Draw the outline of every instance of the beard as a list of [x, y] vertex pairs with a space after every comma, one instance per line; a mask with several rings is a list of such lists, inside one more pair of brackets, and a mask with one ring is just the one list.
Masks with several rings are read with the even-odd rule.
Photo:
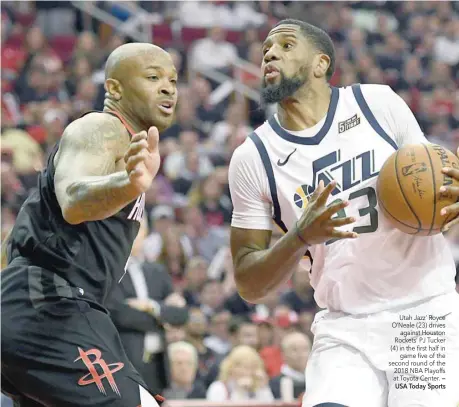
[[271, 104], [280, 102], [286, 98], [291, 96], [307, 83], [308, 79], [307, 73], [308, 69], [306, 66], [301, 68], [300, 72], [295, 76], [291, 78], [287, 78], [281, 71], [280, 74], [280, 82], [277, 84], [268, 84], [265, 78], [263, 78], [261, 92], [261, 101], [262, 105]]

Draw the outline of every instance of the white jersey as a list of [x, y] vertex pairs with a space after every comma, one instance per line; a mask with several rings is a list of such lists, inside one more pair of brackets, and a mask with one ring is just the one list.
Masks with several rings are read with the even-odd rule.
[[427, 142], [413, 114], [403, 100], [386, 85], [355, 85], [344, 88], [333, 88], [328, 114], [313, 127], [297, 132], [287, 131], [281, 127], [275, 115], [258, 128], [235, 152], [230, 163], [229, 182], [234, 207], [232, 227], [251, 229], [272, 230], [272, 218], [284, 232], [292, 228], [307, 205], [309, 198], [321, 179], [326, 185], [332, 180], [338, 181], [328, 203], [338, 200], [349, 200], [349, 205], [338, 216], [355, 216], [357, 222], [342, 229], [357, 231], [359, 238], [334, 241], [310, 247], [307, 256], [311, 261], [311, 283], [315, 291], [315, 300], [320, 307], [354, 314], [371, 313], [413, 303], [420, 300], [454, 290], [455, 265], [448, 245], [442, 234], [428, 237], [410, 236], [392, 227], [380, 212], [375, 191], [378, 173], [386, 159], [399, 147], [407, 144]]

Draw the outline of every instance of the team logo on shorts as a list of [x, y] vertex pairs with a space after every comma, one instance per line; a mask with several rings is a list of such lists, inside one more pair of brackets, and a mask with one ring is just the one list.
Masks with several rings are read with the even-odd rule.
[[[75, 362], [82, 360], [89, 372], [89, 373], [82, 377], [78, 381], [78, 385], [83, 386], [89, 385], [95, 383], [102, 394], [106, 395], [106, 393], [102, 380], [105, 379], [107, 380], [114, 393], [118, 394], [120, 396], [119, 390], [113, 376], [114, 373], [120, 370], [124, 367], [124, 363], [115, 363], [107, 364], [104, 359], [101, 358], [101, 351], [97, 349], [91, 349], [86, 352], [78, 346], [79, 357], [73, 361]], [[94, 356], [94, 360], [90, 360], [90, 356]], [[99, 365], [99, 369], [95, 368]]]

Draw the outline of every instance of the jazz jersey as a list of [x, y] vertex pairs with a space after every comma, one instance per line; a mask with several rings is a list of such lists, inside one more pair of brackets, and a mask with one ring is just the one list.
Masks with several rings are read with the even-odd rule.
[[258, 128], [235, 152], [230, 163], [229, 182], [234, 207], [232, 226], [247, 229], [271, 230], [273, 221], [285, 232], [292, 228], [307, 206], [309, 199], [321, 179], [326, 185], [334, 179], [338, 183], [327, 204], [340, 200], [348, 200], [350, 205], [335, 216], [354, 216], [357, 222], [342, 228], [358, 232], [358, 239], [333, 240], [310, 247], [302, 263], [311, 269], [311, 283], [315, 291], [315, 299], [320, 307], [353, 314], [370, 313], [410, 304], [420, 300], [454, 290], [455, 265], [449, 247], [441, 234], [429, 237], [418, 237], [405, 234], [392, 227], [380, 212], [376, 195], [376, 183], [379, 171], [387, 158], [402, 145], [427, 142], [414, 116], [404, 101], [386, 85], [355, 85], [344, 88], [332, 88], [329, 109], [325, 117], [313, 127], [298, 132], [288, 131], [281, 127], [276, 114]]

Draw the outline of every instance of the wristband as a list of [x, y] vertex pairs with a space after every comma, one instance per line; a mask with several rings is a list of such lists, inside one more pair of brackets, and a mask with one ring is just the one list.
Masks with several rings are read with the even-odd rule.
[[295, 226], [295, 231], [296, 235], [300, 241], [306, 245], [308, 245], [309, 247], [309, 245], [300, 234], [299, 231], [298, 225], [298, 221], [296, 221]]

